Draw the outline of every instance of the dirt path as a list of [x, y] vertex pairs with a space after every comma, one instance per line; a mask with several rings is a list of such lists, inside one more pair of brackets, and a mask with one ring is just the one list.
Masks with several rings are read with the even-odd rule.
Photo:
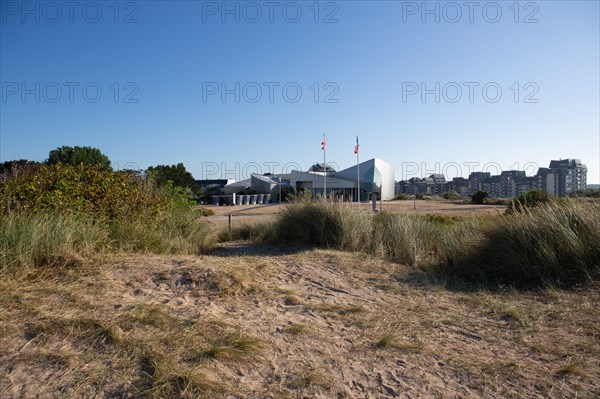
[[[506, 208], [505, 206], [489, 205], [477, 205], [456, 203], [445, 201], [420, 200], [416, 202], [416, 209], [414, 209], [415, 205], [412, 200], [406, 200], [402, 201], [394, 201], [384, 202], [382, 206], [384, 211], [393, 212], [404, 212], [422, 214], [431, 214], [453, 216], [496, 216], [502, 214]], [[285, 208], [288, 204], [270, 204], [266, 205], [228, 206], [203, 206], [211, 210], [216, 214], [205, 219], [211, 224], [220, 229], [227, 227], [229, 222], [228, 214], [232, 215], [232, 225], [236, 226], [242, 223], [256, 223], [273, 220], [280, 211]], [[367, 210], [371, 209], [371, 204], [363, 203], [360, 208]], [[352, 204], [348, 203], [343, 205], [356, 208], [358, 204]], [[377, 207], [380, 208], [379, 202]]]

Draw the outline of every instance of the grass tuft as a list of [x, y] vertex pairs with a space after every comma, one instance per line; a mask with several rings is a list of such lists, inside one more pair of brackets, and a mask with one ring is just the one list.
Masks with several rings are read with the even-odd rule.
[[308, 334], [311, 332], [311, 328], [308, 325], [300, 323], [292, 323], [284, 329], [284, 332], [290, 334], [295, 335], [299, 335]]
[[225, 360], [233, 360], [243, 358], [258, 352], [262, 349], [262, 343], [258, 340], [247, 336], [238, 330], [227, 334], [214, 340], [198, 354], [197, 358], [200, 359]]

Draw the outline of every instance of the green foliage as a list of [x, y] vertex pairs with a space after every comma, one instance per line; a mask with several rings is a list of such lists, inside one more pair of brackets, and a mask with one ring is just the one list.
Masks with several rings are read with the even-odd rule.
[[201, 215], [202, 216], [206, 217], [211, 216], [215, 214], [213, 210], [205, 208], [200, 208], [199, 211]]
[[222, 189], [215, 185], [211, 186], [205, 187], [199, 189], [197, 192], [197, 197], [200, 201], [204, 201], [206, 203], [212, 203], [212, 197], [216, 195], [221, 195], [222, 193]]
[[146, 174], [152, 179], [158, 187], [166, 186], [170, 182], [174, 187], [178, 187], [190, 190], [194, 194], [199, 191], [191, 173], [187, 171], [183, 163], [179, 163], [176, 165], [159, 165], [154, 167], [150, 167], [146, 170]]
[[295, 190], [289, 193], [286, 198], [287, 202], [292, 203], [308, 202], [312, 201], [312, 191], [308, 189], [303, 189], [303, 190], [299, 192]]
[[573, 192], [569, 194], [569, 197], [579, 197], [596, 198], [600, 198], [600, 189], [587, 189], [585, 190], [580, 190]]
[[442, 197], [448, 200], [461, 200], [463, 197], [457, 192], [453, 190], [443, 193]]
[[463, 218], [459, 216], [438, 215], [436, 214], [427, 214], [422, 217], [426, 220], [433, 223], [447, 226], [456, 225], [462, 222]]
[[508, 205], [508, 211], [510, 212], [514, 211], [518, 212], [522, 212], [526, 210], [540, 205], [549, 203], [552, 200], [550, 196], [546, 191], [539, 189], [531, 189], [526, 192], [521, 194], [517, 197], [512, 200]]
[[472, 195], [471, 198], [471, 203], [476, 204], [484, 204], [489, 196], [488, 192], [482, 191], [478, 191]]
[[160, 191], [131, 172], [114, 172], [95, 166], [72, 166], [59, 163], [52, 165], [42, 165], [25, 171], [17, 177], [10, 177], [0, 182], [0, 214], [36, 212], [43, 210], [65, 210], [92, 214], [101, 219], [110, 219], [134, 217], [150, 213], [158, 215], [166, 211], [168, 207], [181, 202], [184, 198], [181, 192], [169, 187]]
[[45, 162], [50, 165], [54, 165], [60, 163], [73, 166], [78, 166], [82, 165], [87, 166], [95, 166], [100, 169], [111, 170], [111, 163], [108, 157], [102, 153], [99, 149], [87, 146], [83, 147], [75, 146], [76, 147], [63, 146], [49, 152], [48, 160]]
[[114, 172], [95, 166], [72, 166], [59, 163], [54, 165], [43, 165], [0, 180], [0, 271], [15, 270], [33, 267], [77, 265], [105, 251], [111, 251], [194, 254], [212, 246], [212, 235], [207, 225], [200, 221], [204, 211], [194, 208], [186, 190], [168, 183], [163, 187], [157, 187], [151, 182], [132, 172]]

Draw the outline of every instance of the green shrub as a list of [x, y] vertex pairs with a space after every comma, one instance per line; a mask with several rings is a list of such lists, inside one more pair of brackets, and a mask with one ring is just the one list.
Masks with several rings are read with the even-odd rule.
[[44, 210], [65, 210], [92, 214], [101, 219], [110, 219], [136, 216], [149, 213], [160, 214], [173, 204], [183, 201], [182, 193], [171, 188], [163, 189], [156, 189], [141, 177], [132, 172], [114, 172], [94, 166], [73, 166], [60, 164], [52, 165], [40, 165], [26, 170], [17, 176], [0, 180], [0, 214], [37, 212]]
[[298, 191], [294, 190], [288, 194], [286, 198], [287, 202], [292, 203], [304, 202], [308, 202], [312, 201], [312, 191], [308, 189], [304, 189], [300, 191]]
[[453, 190], [443, 193], [442, 197], [448, 200], [462, 200], [463, 198], [459, 193]]
[[508, 211], [510, 212], [515, 211], [519, 212], [523, 212], [527, 209], [535, 207], [539, 205], [548, 203], [552, 200], [550, 196], [546, 191], [539, 189], [531, 189], [526, 192], [521, 194], [517, 197], [511, 200], [508, 204]]
[[94, 258], [95, 254], [111, 251], [194, 254], [211, 247], [213, 238], [208, 226], [201, 221], [203, 211], [195, 209], [186, 191], [171, 184], [158, 188], [138, 174], [127, 172], [114, 172], [93, 166], [73, 166], [58, 164], [29, 168], [21, 173], [0, 180], [0, 214], [2, 218], [0, 225], [0, 268], [3, 273], [31, 267], [75, 265]]
[[471, 195], [471, 203], [476, 204], [484, 204], [489, 195], [487, 192], [483, 191], [477, 191], [477, 192]]
[[214, 211], [210, 209], [204, 208], [200, 208], [199, 211], [201, 215], [205, 217], [214, 215]]
[[73, 166], [85, 165], [86, 166], [94, 166], [102, 169], [109, 170], [111, 169], [111, 163], [108, 157], [96, 148], [86, 146], [82, 147], [78, 146], [73, 147], [67, 146], [63, 146], [50, 151], [46, 164], [52, 165], [60, 163]]

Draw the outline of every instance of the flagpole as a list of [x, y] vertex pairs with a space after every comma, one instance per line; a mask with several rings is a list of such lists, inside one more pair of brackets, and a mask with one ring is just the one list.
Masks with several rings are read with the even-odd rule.
[[359, 153], [358, 134], [356, 137], [356, 147], [357, 167], [357, 199], [360, 206], [361, 201], [360, 194], [360, 176], [359, 157]]
[[326, 158], [326, 143], [325, 134], [323, 134], [323, 144], [324, 164], [324, 196], [325, 202], [327, 199], [326, 189], [327, 183], [327, 179]]

